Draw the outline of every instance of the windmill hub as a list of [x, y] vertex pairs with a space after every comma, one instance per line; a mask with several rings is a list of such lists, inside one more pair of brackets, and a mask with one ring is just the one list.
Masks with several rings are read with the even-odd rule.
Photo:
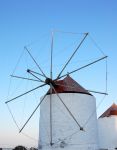
[[51, 78], [46, 78], [45, 83], [49, 85], [52, 84], [54, 87], [55, 83]]

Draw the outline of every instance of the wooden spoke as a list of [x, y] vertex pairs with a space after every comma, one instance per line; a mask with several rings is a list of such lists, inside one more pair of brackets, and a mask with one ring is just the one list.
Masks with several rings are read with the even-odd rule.
[[32, 59], [39, 69], [45, 78], [46, 78], [46, 76], [39, 65], [34, 58], [26, 46], [24, 47]]
[[44, 96], [35, 109], [30, 116], [26, 122], [20, 130], [19, 132], [21, 132], [27, 124], [34, 114], [41, 104], [44, 100], [46, 96], [46, 93]]
[[10, 102], [15, 100], [16, 99], [21, 97], [37, 89], [39, 89], [39, 88], [44, 86], [48, 84], [43, 84], [41, 85], [36, 87], [24, 93], [13, 98], [5, 102], [6, 104]]
[[87, 32], [82, 40], [73, 53], [71, 57], [70, 57], [65, 65], [57, 77], [58, 80], [59, 78], [66, 67], [72, 59], [82, 44], [87, 36], [88, 36], [88, 34]]

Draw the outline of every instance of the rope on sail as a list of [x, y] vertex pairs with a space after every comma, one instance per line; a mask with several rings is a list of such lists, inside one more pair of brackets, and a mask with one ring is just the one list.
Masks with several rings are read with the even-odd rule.
[[92, 42], [103, 55], [106, 56], [104, 52], [102, 50], [94, 39], [93, 39], [91, 35], [89, 35], [89, 37]]
[[13, 70], [12, 75], [13, 75], [17, 68], [20, 62], [22, 57], [24, 54], [25, 51], [24, 48], [20, 56], [19, 57], [19, 58], [16, 64], [14, 69]]

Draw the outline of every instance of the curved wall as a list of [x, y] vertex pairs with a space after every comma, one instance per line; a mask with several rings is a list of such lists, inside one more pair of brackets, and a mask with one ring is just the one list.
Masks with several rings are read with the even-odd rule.
[[98, 120], [99, 140], [100, 148], [110, 149], [114, 149], [117, 148], [117, 116], [111, 116], [109, 117], [99, 118]]
[[85, 94], [75, 93], [61, 93], [59, 95], [76, 119], [81, 126], [84, 126], [84, 131], [80, 131], [78, 126], [64, 106], [61, 102], [56, 94], [52, 94], [52, 133], [53, 141], [54, 145], [52, 147], [49, 145], [50, 141], [50, 95], [47, 95], [40, 108], [40, 120], [39, 131], [40, 129], [39, 136], [39, 144], [41, 149], [43, 150], [56, 149], [58, 150], [64, 147], [65, 150], [90, 150], [88, 149], [94, 150], [98, 148], [98, 138], [97, 123], [96, 108], [96, 104], [95, 99], [93, 96]]

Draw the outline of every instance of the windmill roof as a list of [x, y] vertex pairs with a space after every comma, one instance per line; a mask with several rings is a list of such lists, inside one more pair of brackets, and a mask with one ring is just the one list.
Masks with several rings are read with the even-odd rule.
[[117, 116], [117, 106], [114, 102], [111, 106], [112, 107], [110, 107], [98, 118], [109, 117], [113, 115]]
[[[62, 80], [59, 80], [55, 81], [55, 86], [54, 87], [56, 91], [58, 93], [79, 93], [91, 95], [88, 91], [79, 84], [68, 75]], [[53, 90], [52, 89], [52, 94], [55, 94], [55, 91]], [[50, 88], [48, 92], [47, 94], [50, 94]]]

